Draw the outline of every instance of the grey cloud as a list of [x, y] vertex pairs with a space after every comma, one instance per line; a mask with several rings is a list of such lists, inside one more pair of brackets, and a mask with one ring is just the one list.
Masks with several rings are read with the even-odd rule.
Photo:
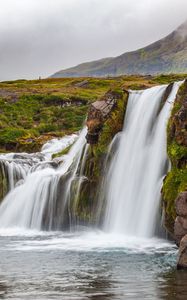
[[69, 67], [82, 62], [97, 59], [104, 57], [116, 56], [124, 52], [133, 50], [146, 45], [166, 35], [186, 20], [187, 0], [78, 0], [0, 0], [0, 80], [20, 78], [36, 78], [39, 76], [45, 77], [61, 69]]

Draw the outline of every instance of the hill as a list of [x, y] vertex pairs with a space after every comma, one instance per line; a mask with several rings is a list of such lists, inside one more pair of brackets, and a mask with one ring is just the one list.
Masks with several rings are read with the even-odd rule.
[[143, 48], [136, 51], [125, 53], [117, 57], [113, 58], [107, 58], [95, 61], [84, 63], [74, 67], [64, 70], [58, 72], [51, 76], [56, 78], [65, 77], [80, 77], [94, 76], [98, 77], [109, 76], [119, 76], [125, 74], [143, 74], [141, 75], [151, 74], [152, 75], [161, 73], [165, 74], [174, 73], [187, 73], [187, 21], [178, 28], [166, 37], [148, 46]]

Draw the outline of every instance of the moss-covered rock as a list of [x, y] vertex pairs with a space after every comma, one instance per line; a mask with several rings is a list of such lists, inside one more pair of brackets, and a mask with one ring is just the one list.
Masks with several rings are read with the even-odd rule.
[[8, 180], [6, 172], [6, 167], [5, 169], [4, 162], [2, 161], [0, 161], [0, 203], [3, 198], [4, 198], [8, 191]]
[[[99, 197], [102, 180], [105, 175], [104, 173], [105, 168], [104, 167], [107, 155], [109, 145], [114, 137], [118, 132], [122, 130], [123, 126], [124, 117], [126, 109], [128, 98], [128, 92], [125, 92], [119, 89], [111, 91], [104, 96], [107, 102], [107, 94], [110, 98], [112, 93], [116, 100], [115, 103], [104, 117], [99, 114], [93, 114], [93, 109], [90, 110], [91, 114], [87, 116], [90, 123], [93, 117], [95, 124], [98, 122], [100, 126], [98, 131], [98, 127], [88, 127], [88, 135], [90, 129], [92, 134], [94, 133], [94, 129], [96, 128], [95, 133], [98, 135], [97, 142], [91, 143], [88, 149], [86, 156], [85, 164], [83, 172], [84, 179], [81, 184], [78, 197], [75, 192], [76, 200], [72, 198], [72, 202], [75, 205], [73, 210], [75, 215], [75, 218], [79, 224], [84, 224], [88, 222], [93, 224], [97, 223], [102, 222], [102, 203], [100, 203], [100, 197]], [[99, 210], [101, 213], [101, 217], [98, 213]], [[97, 210], [100, 205], [101, 209]], [[96, 116], [99, 116], [97, 120]]]
[[175, 204], [175, 200], [181, 192], [187, 191], [187, 170], [186, 166], [187, 158], [187, 98], [187, 79], [182, 85], [179, 90], [168, 124], [167, 133], [167, 145], [168, 155], [170, 159], [171, 163], [171, 169], [164, 181], [162, 192], [164, 202], [165, 210], [165, 223], [166, 227], [172, 236], [174, 233], [174, 224], [176, 216]]

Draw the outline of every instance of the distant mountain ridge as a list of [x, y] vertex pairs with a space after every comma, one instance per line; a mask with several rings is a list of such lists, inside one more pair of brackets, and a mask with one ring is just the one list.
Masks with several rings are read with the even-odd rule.
[[112, 58], [105, 58], [100, 60], [84, 63], [68, 69], [62, 70], [52, 75], [51, 77], [79, 77], [96, 76], [100, 77], [105, 76], [117, 76], [125, 74], [142, 74], [144, 75], [149, 74], [154, 75], [160, 73], [166, 74], [169, 73], [187, 73], [187, 21], [184, 23], [174, 31], [166, 37], [145, 47], [135, 51], [125, 53], [119, 56]]

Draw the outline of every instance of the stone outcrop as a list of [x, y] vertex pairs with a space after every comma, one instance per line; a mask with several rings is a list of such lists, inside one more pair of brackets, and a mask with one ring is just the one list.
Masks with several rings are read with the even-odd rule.
[[180, 243], [179, 253], [178, 257], [177, 268], [180, 269], [187, 269], [187, 233], [182, 239]]
[[[78, 197], [75, 192], [71, 195], [75, 195], [76, 199], [72, 199], [71, 203], [76, 203], [76, 207], [72, 208], [74, 212], [74, 216], [76, 219], [76, 223], [82, 225], [87, 223], [92, 224], [101, 224], [103, 220], [103, 215], [105, 204], [105, 199], [101, 200], [100, 197], [100, 189], [102, 185], [102, 181], [105, 176], [105, 166], [108, 153], [108, 148], [114, 137], [117, 133], [121, 131], [123, 127], [124, 117], [128, 100], [128, 92], [118, 89], [107, 92], [104, 97], [94, 103], [91, 104], [88, 114], [87, 123], [88, 129], [87, 140], [89, 144], [86, 156], [84, 167], [82, 171], [82, 175], [84, 179], [80, 187]], [[73, 190], [76, 190], [77, 181], [76, 179], [72, 186]]]
[[171, 130], [170, 133], [172, 138], [175, 138], [176, 142], [180, 145], [187, 147], [187, 80], [186, 80], [181, 89], [178, 101], [179, 110], [174, 114], [171, 126]]
[[6, 194], [7, 194], [8, 190], [8, 181], [6, 169], [3, 162], [1, 160], [0, 163], [0, 203]]
[[180, 206], [184, 211], [184, 204], [186, 195], [185, 191], [187, 191], [187, 170], [186, 166], [187, 160], [187, 81], [186, 79], [180, 88], [177, 95], [168, 125], [167, 132], [167, 145], [168, 155], [171, 162], [171, 169], [164, 180], [162, 191], [163, 198], [164, 202], [165, 214], [165, 224], [166, 228], [170, 234], [176, 241], [177, 244], [179, 244], [181, 239], [185, 234], [187, 225], [184, 219], [186, 213], [181, 211]]
[[109, 91], [99, 100], [91, 104], [90, 108], [88, 112], [87, 125], [88, 129], [87, 140], [89, 144], [97, 144], [99, 136], [99, 134], [103, 126], [103, 124], [107, 119], [110, 115], [112, 111], [115, 107], [117, 102], [121, 97], [120, 94], [114, 91]]
[[179, 255], [177, 264], [178, 268], [187, 268], [187, 170], [186, 166], [187, 160], [187, 81], [186, 79], [180, 88], [177, 95], [168, 125], [167, 136], [167, 145], [168, 155], [170, 159], [171, 163], [171, 169], [164, 180], [162, 191], [163, 198], [164, 202], [165, 214], [165, 225], [167, 230], [173, 238], [179, 247]]
[[175, 220], [174, 229], [174, 235], [176, 243], [179, 245], [181, 240], [187, 233], [187, 192], [180, 193], [176, 200], [175, 203], [176, 212], [177, 216]]

